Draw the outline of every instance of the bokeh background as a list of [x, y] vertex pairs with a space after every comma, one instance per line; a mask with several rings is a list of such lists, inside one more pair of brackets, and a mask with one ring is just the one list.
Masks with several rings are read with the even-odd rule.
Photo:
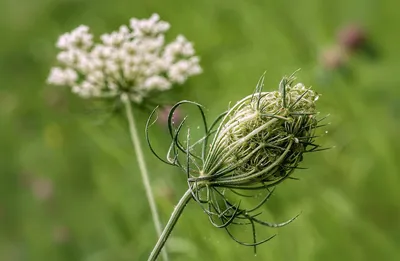
[[[174, 231], [168, 246], [172, 260], [400, 260], [400, 165], [399, 161], [400, 145], [399, 133], [400, 121], [400, 41], [398, 31], [400, 20], [398, 1], [348, 0], [329, 1], [307, 0], [298, 1], [166, 0], [137, 1], [133, 0], [1, 0], [0, 8], [0, 261], [82, 260], [94, 261], [146, 260], [156, 238], [123, 115], [116, 113], [109, 117], [108, 108], [99, 108], [73, 95], [66, 89], [47, 86], [45, 82], [50, 67], [55, 64], [55, 43], [59, 35], [82, 24], [89, 25], [96, 35], [113, 30], [133, 17], [144, 18], [156, 12], [173, 26], [168, 34], [169, 40], [181, 33], [194, 42], [205, 73], [190, 80], [162, 99], [173, 102], [182, 99], [194, 100], [205, 105], [210, 119], [222, 112], [229, 104], [252, 92], [260, 75], [266, 70], [266, 90], [275, 90], [281, 77], [301, 68], [297, 78], [322, 94], [319, 104], [321, 115], [330, 114], [327, 122], [332, 122], [321, 132], [328, 131], [319, 142], [332, 150], [308, 155], [302, 165], [310, 169], [297, 171], [298, 181], [288, 181], [281, 185], [262, 211], [270, 222], [281, 222], [301, 212], [301, 216], [290, 225], [279, 229], [259, 229], [260, 237], [279, 233], [277, 237], [258, 248], [258, 255], [254, 256], [252, 248], [237, 245], [224, 231], [213, 227], [196, 203], [189, 204]], [[176, 203], [187, 188], [184, 173], [157, 161], [144, 146], [152, 184], [163, 223], [167, 220]], [[157, 149], [165, 150], [169, 144], [165, 126], [158, 124], [153, 127], [153, 140]], [[149, 112], [136, 110], [142, 138], [144, 125]], [[191, 108], [183, 108], [181, 114], [189, 114], [195, 127], [200, 122]], [[237, 233], [251, 233], [249, 229]]]

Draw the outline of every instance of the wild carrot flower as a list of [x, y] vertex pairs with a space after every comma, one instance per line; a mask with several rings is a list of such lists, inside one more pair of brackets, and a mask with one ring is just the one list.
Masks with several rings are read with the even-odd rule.
[[118, 97], [122, 94], [126, 94], [130, 100], [136, 103], [141, 103], [153, 93], [168, 90], [175, 84], [183, 84], [188, 77], [201, 73], [202, 71], [192, 43], [187, 40], [183, 35], [178, 35], [174, 41], [166, 43], [164, 34], [170, 29], [170, 24], [161, 20], [157, 14], [153, 14], [149, 19], [141, 19], [131, 18], [129, 26], [123, 25], [116, 31], [101, 35], [99, 42], [95, 42], [88, 26], [82, 25], [71, 31], [60, 36], [56, 45], [60, 50], [56, 58], [61, 66], [53, 67], [47, 80], [49, 84], [71, 87], [73, 92], [84, 98], [109, 97]]
[[[169, 23], [161, 20], [157, 14], [153, 14], [149, 19], [141, 19], [131, 18], [129, 26], [123, 25], [118, 30], [100, 36], [100, 41], [95, 42], [88, 26], [82, 25], [71, 31], [60, 36], [56, 45], [60, 50], [57, 56], [59, 66], [53, 67], [47, 80], [49, 84], [71, 87], [71, 91], [84, 98], [114, 98], [124, 104], [129, 125], [131, 139], [136, 155], [143, 183], [157, 233], [161, 235], [161, 226], [150, 184], [148, 172], [146, 167], [132, 108], [132, 104], [137, 105], [149, 105], [153, 95], [170, 89], [177, 84], [182, 84], [191, 76], [200, 74], [202, 71], [192, 43], [183, 36], [179, 34], [173, 42], [166, 43], [165, 34], [170, 28]], [[165, 250], [163, 254], [164, 260], [169, 260]]]
[[[169, 117], [169, 128], [172, 141], [165, 161], [155, 153], [148, 138], [149, 147], [157, 157], [168, 164], [180, 167], [186, 173], [189, 189], [178, 204], [163, 235], [148, 260], [152, 260], [170, 233], [169, 229], [173, 226], [186, 203], [192, 198], [200, 204], [214, 226], [225, 229], [234, 240], [243, 245], [255, 247], [275, 236], [262, 240], [257, 240], [255, 229], [256, 224], [271, 227], [281, 227], [293, 221], [297, 216], [285, 222], [278, 224], [271, 223], [261, 220], [258, 210], [270, 197], [276, 185], [291, 177], [306, 153], [321, 150], [320, 146], [315, 143], [315, 130], [320, 126], [317, 118], [316, 103], [319, 97], [317, 93], [300, 83], [294, 84], [295, 76], [283, 77], [279, 85], [279, 91], [262, 92], [264, 76], [260, 79], [255, 92], [239, 101], [227, 111], [223, 113], [209, 126], [206, 120], [202, 105], [185, 100], [177, 104], [171, 109]], [[193, 104], [198, 107], [204, 124], [204, 135], [199, 141], [191, 142], [189, 130], [182, 139], [183, 125], [186, 118], [176, 127], [172, 121], [172, 115], [178, 107], [186, 103]], [[236, 225], [249, 225], [252, 229], [252, 242], [244, 242], [238, 239], [233, 235], [231, 227]], [[259, 195], [265, 191], [265, 196], [256, 205], [249, 208], [241, 206], [241, 200], [234, 202], [232, 198], [239, 199], [254, 191]], [[201, 151], [196, 153], [197, 145], [201, 145]], [[213, 136], [210, 145], [207, 140]], [[149, 128], [150, 116], [147, 126]]]

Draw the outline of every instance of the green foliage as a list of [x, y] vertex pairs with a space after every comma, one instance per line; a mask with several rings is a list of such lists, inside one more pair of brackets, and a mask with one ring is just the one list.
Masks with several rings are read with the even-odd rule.
[[[400, 151], [400, 142], [397, 138], [400, 125], [400, 80], [397, 75], [400, 56], [397, 34], [393, 31], [400, 22], [398, 1], [318, 1], [314, 0], [290, 1], [211, 1], [169, 1], [21, 0], [0, 2], [0, 154], [0, 260], [77, 260], [94, 261], [145, 260], [157, 240], [128, 135], [127, 124], [117, 108], [98, 106], [74, 96], [66, 89], [46, 86], [45, 79], [55, 60], [56, 49], [54, 45], [58, 35], [81, 24], [90, 25], [96, 35], [114, 29], [132, 17], [147, 17], [155, 11], [173, 26], [167, 36], [173, 38], [180, 32], [191, 40], [202, 59], [203, 74], [190, 79], [187, 84], [164, 96], [160, 102], [188, 99], [201, 103], [207, 108], [207, 117], [212, 119], [227, 109], [229, 102], [235, 102], [254, 90], [256, 79], [266, 70], [264, 91], [274, 91], [282, 76], [302, 68], [296, 77], [323, 95], [318, 105], [322, 115], [330, 113], [328, 132], [318, 143], [335, 149], [309, 155], [302, 164], [308, 170], [296, 170], [293, 175], [301, 180], [288, 180], [279, 187], [262, 210], [269, 221], [280, 222], [302, 212], [299, 218], [283, 229], [262, 228], [257, 231], [257, 238], [266, 238], [276, 233], [280, 235], [257, 249], [257, 256], [253, 257], [253, 249], [236, 244], [221, 230], [214, 228], [197, 204], [189, 204], [179, 221], [167, 245], [173, 260], [325, 260], [399, 260], [400, 234], [399, 181], [400, 166], [397, 158]], [[167, 220], [177, 201], [187, 188], [185, 173], [161, 163], [145, 148], [153, 186], [163, 222]], [[324, 67], [319, 54], [328, 46], [337, 42], [336, 34], [340, 27], [355, 21], [365, 26], [372, 49], [351, 54], [345, 61], [345, 66], [335, 70]], [[167, 126], [156, 125], [151, 129], [152, 143], [157, 151], [167, 150], [169, 145]], [[193, 137], [201, 123], [196, 110], [183, 107], [183, 113], [188, 115]], [[144, 143], [144, 126], [149, 113], [136, 111]], [[245, 238], [252, 233], [238, 228], [234, 231]], [[104, 116], [115, 111], [111, 118]]]

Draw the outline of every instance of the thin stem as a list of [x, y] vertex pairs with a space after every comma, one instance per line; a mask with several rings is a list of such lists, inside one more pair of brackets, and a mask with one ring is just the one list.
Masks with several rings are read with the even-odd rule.
[[[162, 229], [161, 224], [154, 197], [152, 191], [149, 179], [149, 176], [145, 162], [136, 126], [134, 116], [133, 116], [131, 103], [129, 99], [126, 95], [122, 95], [121, 99], [125, 106], [127, 119], [129, 124], [129, 128], [132, 144], [134, 148], [136, 156], [142, 179], [143, 184], [146, 194], [147, 199], [149, 204], [153, 220], [154, 225], [157, 233], [157, 236], [160, 237]], [[163, 260], [168, 261], [167, 251], [164, 249], [162, 253]]]
[[193, 189], [189, 188], [182, 197], [178, 203], [175, 207], [174, 210], [159, 239], [152, 251], [148, 259], [148, 261], [155, 261], [166, 242], [174, 227], [182, 213], [185, 207], [189, 201], [192, 197], [192, 190]]

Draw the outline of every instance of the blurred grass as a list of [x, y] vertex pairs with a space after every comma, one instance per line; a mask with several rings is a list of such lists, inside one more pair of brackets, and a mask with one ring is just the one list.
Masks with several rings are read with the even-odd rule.
[[[172, 38], [181, 33], [194, 42], [201, 57], [204, 73], [193, 79], [169, 96], [170, 100], [189, 99], [206, 105], [211, 119], [227, 107], [229, 102], [251, 93], [261, 73], [267, 69], [266, 90], [275, 90], [281, 77], [301, 67], [298, 79], [322, 93], [320, 108], [322, 114], [330, 113], [328, 132], [321, 142], [336, 149], [308, 156], [303, 165], [310, 168], [296, 172], [301, 181], [289, 181], [282, 185], [265, 207], [265, 212], [271, 221], [283, 221], [302, 211], [301, 217], [287, 227], [277, 230], [266, 229], [259, 232], [261, 238], [279, 232], [279, 236], [258, 249], [258, 255], [254, 257], [251, 249], [239, 245], [232, 241], [224, 231], [213, 228], [198, 206], [190, 204], [176, 227], [169, 245], [174, 260], [400, 260], [399, 152], [400, 102], [400, 62], [399, 36], [395, 30], [400, 24], [398, 1], [326, 1], [308, 0], [296, 1], [193, 1], [164, 1], [26, 0], [0, 1], [0, 135], [0, 260], [84, 260], [90, 261], [145, 260], [156, 240], [138, 171], [123, 117], [117, 115], [99, 125], [100, 113], [92, 110], [86, 102], [70, 94], [68, 90], [46, 86], [45, 81], [50, 67], [54, 64], [56, 52], [54, 45], [58, 35], [83, 23], [89, 25], [96, 35], [112, 30], [132, 17], [147, 17], [155, 11], [172, 24], [168, 37]], [[324, 71], [318, 59], [320, 51], [334, 43], [339, 27], [357, 21], [367, 29], [368, 37], [380, 55], [373, 60], [358, 53], [348, 61], [349, 78], [337, 71]], [[165, 222], [186, 186], [185, 177], [176, 169], [162, 165], [145, 149], [162, 218]], [[160, 126], [153, 129], [156, 148], [163, 151], [168, 145], [166, 131]], [[142, 130], [148, 113], [137, 112]], [[184, 111], [190, 115], [194, 125], [199, 124], [190, 108]]]

